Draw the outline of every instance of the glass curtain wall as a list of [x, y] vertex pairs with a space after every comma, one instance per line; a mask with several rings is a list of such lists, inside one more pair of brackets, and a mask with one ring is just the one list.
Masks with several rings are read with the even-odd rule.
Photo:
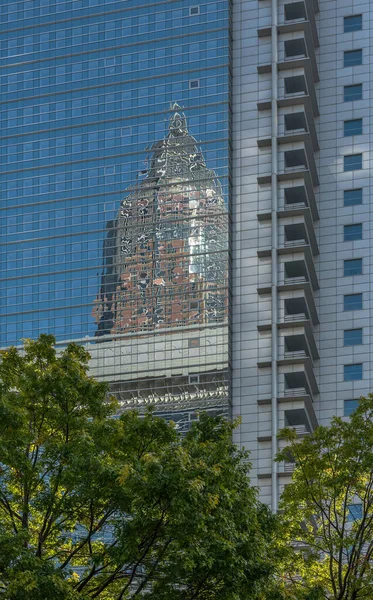
[[229, 400], [228, 320], [229, 316], [229, 99], [230, 21], [229, 0], [156, 2], [136, 0], [13, 1], [1, 3], [0, 81], [1, 223], [0, 337], [2, 347], [22, 344], [22, 339], [52, 332], [61, 346], [72, 339], [84, 344], [92, 355], [92, 372], [109, 382], [124, 407], [156, 405], [160, 413], [172, 412], [182, 427], [201, 408], [228, 412]]

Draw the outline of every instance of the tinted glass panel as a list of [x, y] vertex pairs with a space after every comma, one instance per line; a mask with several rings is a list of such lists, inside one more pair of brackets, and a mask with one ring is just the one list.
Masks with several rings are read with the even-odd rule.
[[344, 241], [352, 241], [361, 240], [362, 238], [362, 224], [355, 224], [351, 225], [348, 225], [344, 226]]
[[347, 102], [357, 100], [361, 100], [362, 98], [362, 94], [363, 88], [362, 84], [358, 84], [354, 85], [344, 86], [344, 101]]
[[345, 51], [344, 54], [344, 67], [348, 67], [361, 65], [362, 63], [362, 50], [353, 50], [349, 51]]
[[349, 171], [358, 170], [362, 169], [362, 154], [353, 154], [355, 155], [350, 155], [344, 156], [344, 170], [345, 172]]
[[350, 381], [361, 380], [363, 376], [363, 366], [360, 362], [359, 364], [355, 364], [345, 365], [344, 368], [344, 381]]
[[363, 132], [363, 123], [362, 119], [356, 119], [352, 120], [349, 120], [344, 122], [344, 136], [347, 137], [355, 135], [361, 135]]
[[344, 346], [348, 346], [361, 345], [363, 342], [363, 330], [360, 328], [356, 329], [346, 330], [344, 332]]
[[360, 189], [346, 190], [344, 192], [344, 206], [351, 206], [358, 205], [362, 204], [363, 198], [363, 192], [362, 188], [358, 188]]
[[362, 15], [352, 15], [354, 16], [349, 16], [344, 18], [344, 31], [345, 33], [362, 30]]
[[345, 260], [344, 263], [344, 275], [347, 276], [351, 276], [358, 275], [362, 274], [362, 259], [352, 259], [350, 260]]
[[363, 83], [359, 83], [355, 85], [345, 85], [343, 89], [344, 95], [344, 101], [347, 102], [351, 102], [354, 100], [361, 100], [363, 96]]
[[[191, 420], [190, 399], [195, 412], [201, 404], [225, 414], [228, 406], [228, 305], [230, 165], [230, 0], [151, 1], [147, 0], [54, 0], [0, 1], [2, 29], [1, 45], [0, 162], [1, 209], [0, 252], [0, 347], [20, 343], [23, 337], [35, 338], [41, 333], [54, 334], [61, 345], [72, 338], [83, 343], [92, 356], [93, 375], [116, 376], [111, 386], [123, 406], [157, 405], [179, 422]], [[22, 8], [11, 24], [3, 7]]]
[[363, 307], [363, 295], [360, 293], [356, 294], [349, 294], [344, 296], [344, 311], [361, 310]]
[[351, 400], [345, 400], [344, 403], [344, 416], [349, 416], [357, 409], [359, 402], [359, 400], [355, 399]]
[[362, 504], [361, 504], [354, 503], [349, 505], [348, 510], [349, 508], [349, 512], [347, 516], [347, 521], [351, 522], [362, 519], [363, 515], [363, 509]]

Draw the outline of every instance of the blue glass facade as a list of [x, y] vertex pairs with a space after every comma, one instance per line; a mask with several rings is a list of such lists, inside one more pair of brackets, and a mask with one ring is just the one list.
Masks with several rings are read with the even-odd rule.
[[141, 397], [146, 404], [166, 396], [187, 404], [190, 398], [226, 399], [228, 363], [227, 324], [228, 319], [229, 87], [230, 17], [228, 0], [195, 2], [191, 0], [161, 2], [78, 0], [71, 2], [44, 0], [2, 2], [0, 9], [3, 32], [1, 44], [0, 162], [2, 235], [1, 242], [1, 347], [20, 343], [23, 338], [52, 332], [61, 344], [67, 340], [83, 340], [93, 355], [93, 370], [112, 381], [125, 402]]

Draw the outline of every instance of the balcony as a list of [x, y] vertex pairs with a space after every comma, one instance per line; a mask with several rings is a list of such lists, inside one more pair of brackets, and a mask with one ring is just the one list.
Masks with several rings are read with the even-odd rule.
[[[291, 217], [303, 217], [307, 223], [309, 229], [313, 229], [313, 222], [319, 219], [314, 191], [311, 182], [310, 176], [308, 181], [305, 179], [302, 185], [297, 184], [290, 187], [282, 187], [280, 190], [278, 218], [283, 219]], [[270, 198], [268, 196], [268, 208], [262, 201], [263, 210], [257, 214], [258, 221], [270, 221], [272, 217], [271, 213]]]
[[[279, 172], [277, 176], [278, 181], [291, 181], [295, 179], [305, 179], [310, 178], [310, 181], [306, 183], [311, 187], [320, 185], [314, 156], [314, 152], [309, 134], [303, 142], [296, 142], [292, 143], [293, 149], [283, 151], [283, 160], [279, 167]], [[264, 175], [257, 178], [258, 184], [262, 185], [271, 183], [271, 175]], [[258, 145], [262, 146], [262, 141], [258, 139]]]
[[[315, 117], [319, 116], [318, 104], [314, 86], [313, 76], [308, 62], [305, 68], [299, 68], [295, 70], [294, 74], [279, 79], [280, 88], [278, 104], [279, 108], [299, 105], [303, 105], [306, 113]], [[272, 107], [270, 100], [265, 100], [258, 103], [258, 110], [268, 110]]]
[[[311, 114], [307, 115], [304, 110], [296, 112], [286, 113], [283, 115], [283, 119], [280, 123], [278, 138], [279, 145], [288, 144], [295, 142], [302, 142], [308, 145], [308, 138], [310, 138], [312, 144], [312, 148], [315, 152], [319, 150], [319, 146], [313, 115]], [[270, 137], [257, 139], [258, 147], [270, 147], [272, 142]]]
[[[303, 29], [303, 36], [293, 39], [285, 40], [282, 52], [277, 67], [279, 71], [283, 71], [292, 70], [301, 67], [305, 69], [309, 69], [314, 83], [319, 81], [319, 75], [316, 61], [312, 34], [309, 22], [300, 23], [299, 29]], [[271, 64], [267, 63], [257, 66], [258, 74], [266, 74], [271, 72]], [[259, 34], [261, 38], [264, 35]]]

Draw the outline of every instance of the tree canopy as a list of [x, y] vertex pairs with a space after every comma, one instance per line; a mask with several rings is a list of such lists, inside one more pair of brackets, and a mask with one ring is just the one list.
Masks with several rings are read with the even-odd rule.
[[373, 598], [373, 395], [362, 399], [356, 411], [349, 420], [334, 417], [329, 427], [319, 427], [310, 435], [300, 441], [293, 430], [285, 429], [280, 436], [288, 445], [278, 454], [278, 460], [288, 460], [290, 454], [295, 463], [292, 483], [286, 486], [282, 496], [282, 541], [288, 547], [284, 572], [287, 592], [290, 598], [314, 600], [360, 600]]
[[41, 335], [38, 341], [26, 341], [23, 352], [10, 348], [0, 354], [0, 595], [10, 600], [60, 600], [93, 599], [118, 600], [133, 597], [155, 600], [229, 600], [267, 598], [273, 575], [272, 541], [274, 533], [274, 518], [258, 500], [256, 490], [251, 487], [247, 476], [250, 465], [247, 454], [232, 444], [232, 423], [203, 415], [185, 436], [180, 436], [173, 425], [149, 413], [144, 416], [130, 410], [117, 417], [118, 407], [104, 384], [92, 378], [88, 370], [89, 356], [80, 345], [70, 344], [60, 353], [56, 353], [53, 336]]

